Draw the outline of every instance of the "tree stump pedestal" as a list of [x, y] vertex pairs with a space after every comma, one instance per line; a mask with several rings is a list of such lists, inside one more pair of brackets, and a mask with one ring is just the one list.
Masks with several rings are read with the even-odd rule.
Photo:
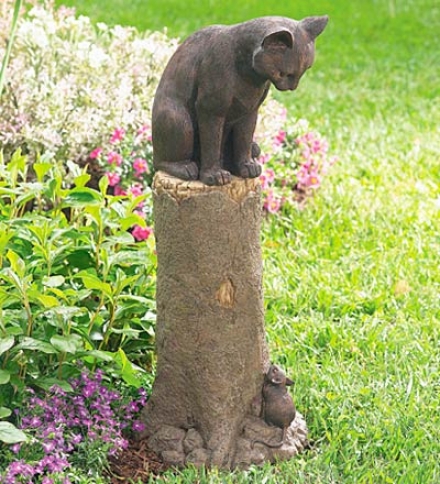
[[292, 457], [307, 445], [307, 431], [304, 419], [299, 412], [289, 428], [283, 447], [273, 449], [259, 443], [252, 446], [253, 440], [280, 441], [281, 429], [269, 426], [261, 419], [263, 378], [270, 364], [265, 338], [262, 287], [262, 259], [260, 246], [261, 204], [261, 191], [258, 179], [233, 178], [232, 183], [219, 187], [211, 187], [197, 181], [186, 182], [158, 171], [153, 182], [155, 233], [158, 259], [157, 280], [157, 314], [156, 333], [157, 373], [151, 396], [142, 414], [146, 429], [143, 434], [152, 450], [160, 454], [164, 460], [178, 466], [189, 464], [213, 466], [227, 469]]

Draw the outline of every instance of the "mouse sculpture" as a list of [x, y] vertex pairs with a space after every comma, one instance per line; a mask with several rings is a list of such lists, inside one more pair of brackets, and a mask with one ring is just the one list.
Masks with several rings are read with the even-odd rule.
[[256, 160], [260, 152], [253, 139], [259, 107], [266, 97], [271, 83], [280, 91], [295, 90], [304, 72], [312, 66], [314, 59], [314, 40], [324, 29], [328, 21], [328, 16], [307, 17], [300, 21], [282, 17], [263, 17], [230, 26], [219, 25], [207, 27], [193, 34], [183, 42], [171, 58], [164, 71], [155, 95], [152, 114], [152, 135], [154, 168], [184, 180], [200, 180], [208, 185], [223, 185], [231, 182], [231, 175], [247, 178], [255, 178], [261, 174], [261, 167]]
[[293, 385], [293, 381], [288, 378], [282, 369], [276, 365], [272, 365], [265, 376], [263, 387], [263, 418], [268, 425], [278, 427], [282, 429], [282, 437], [280, 442], [273, 444], [260, 440], [254, 440], [251, 445], [252, 449], [255, 443], [261, 443], [271, 448], [280, 448], [284, 443], [287, 430], [290, 425], [295, 418], [296, 414], [296, 409], [292, 398], [287, 390], [287, 386]]

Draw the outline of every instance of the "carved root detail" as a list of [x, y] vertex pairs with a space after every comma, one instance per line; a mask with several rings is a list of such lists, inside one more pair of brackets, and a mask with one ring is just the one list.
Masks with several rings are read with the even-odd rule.
[[273, 448], [257, 441], [254, 448], [253, 442], [259, 440], [271, 442], [279, 440], [279, 428], [268, 426], [261, 418], [250, 416], [246, 417], [243, 427], [243, 434], [233, 443], [228, 455], [223, 456], [221, 449], [209, 450], [206, 446], [200, 433], [194, 429], [184, 430], [165, 425], [148, 438], [148, 446], [157, 453], [167, 462], [179, 467], [190, 464], [195, 466], [245, 468], [253, 464], [261, 465], [265, 462], [271, 462], [290, 459], [308, 447], [307, 430], [306, 422], [301, 414], [297, 412], [296, 418], [287, 430], [283, 444], [278, 448]]

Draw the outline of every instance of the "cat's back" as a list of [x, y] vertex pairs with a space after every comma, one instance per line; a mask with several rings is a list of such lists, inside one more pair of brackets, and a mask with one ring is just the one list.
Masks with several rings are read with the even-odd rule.
[[213, 25], [204, 28], [194, 33], [184, 40], [182, 44], [180, 45], [171, 59], [173, 63], [180, 62], [196, 64], [207, 56], [210, 55], [216, 55], [220, 38], [224, 37], [225, 32], [228, 28], [227, 26], [219, 25]]

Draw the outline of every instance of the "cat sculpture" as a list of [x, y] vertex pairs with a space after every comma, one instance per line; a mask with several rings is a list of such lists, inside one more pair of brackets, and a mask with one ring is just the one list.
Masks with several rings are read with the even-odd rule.
[[313, 64], [316, 38], [327, 26], [328, 16], [307, 17], [300, 21], [282, 17], [263, 17], [230, 26], [217, 25], [204, 28], [194, 33], [182, 43], [168, 62], [156, 91], [152, 114], [152, 135], [154, 168], [184, 180], [199, 180], [208, 185], [224, 185], [230, 183], [233, 175], [244, 178], [255, 178], [261, 174], [261, 168], [256, 159], [261, 151], [253, 139], [259, 107], [266, 97], [271, 84], [281, 91], [295, 90], [302, 76]]

